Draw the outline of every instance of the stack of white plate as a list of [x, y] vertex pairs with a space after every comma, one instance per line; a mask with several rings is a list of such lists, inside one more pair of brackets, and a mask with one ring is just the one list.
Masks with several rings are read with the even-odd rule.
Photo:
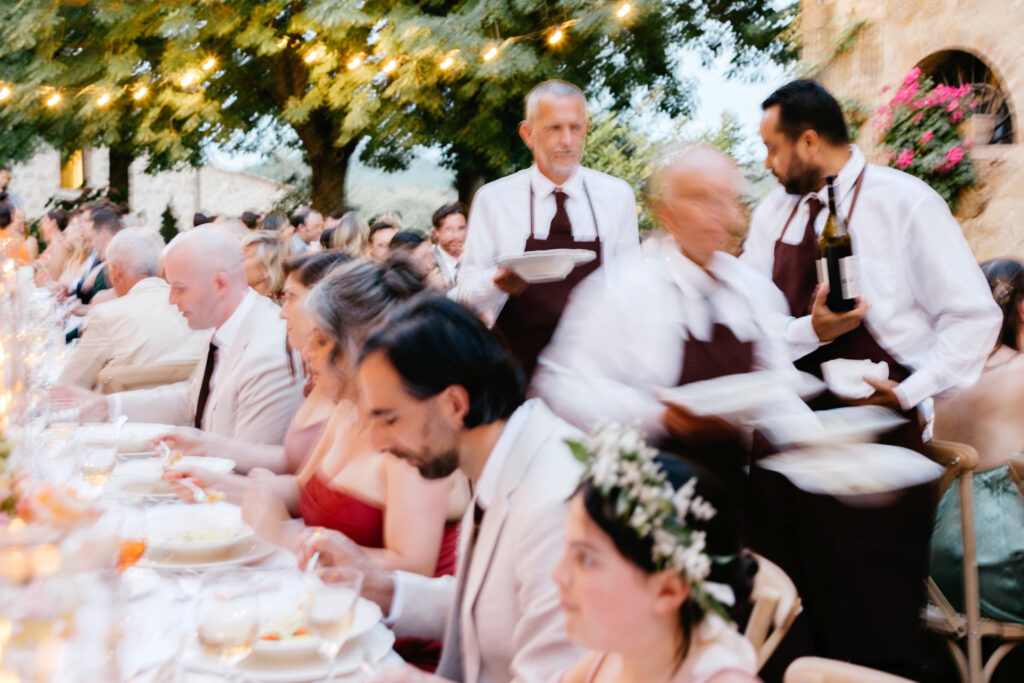
[[147, 548], [139, 566], [163, 570], [197, 570], [253, 563], [273, 553], [274, 547], [256, 537], [251, 527], [243, 522], [239, 506], [223, 502], [198, 504], [171, 504], [152, 507], [147, 510], [148, 529]]
[[[163, 460], [153, 457], [122, 462], [115, 467], [107, 486], [108, 491], [125, 496], [134, 496], [157, 499], [164, 498], [174, 498], [171, 482], [163, 479], [165, 466]], [[167, 469], [180, 468], [190, 470], [203, 469], [220, 474], [225, 474], [234, 470], [235, 462], [228, 458], [210, 457], [183, 456]]]

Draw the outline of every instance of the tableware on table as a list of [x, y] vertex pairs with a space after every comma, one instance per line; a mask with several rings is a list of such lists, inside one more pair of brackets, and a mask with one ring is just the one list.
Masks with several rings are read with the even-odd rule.
[[160, 585], [160, 576], [155, 570], [134, 566], [126, 569], [122, 572], [120, 594], [122, 599], [126, 601], [136, 600], [151, 595]]
[[80, 451], [78, 455], [79, 469], [83, 477], [91, 488], [91, 494], [95, 497], [99, 496], [116, 464], [117, 451], [115, 442], [111, 441], [92, 440], [80, 442]]
[[320, 651], [330, 662], [328, 681], [335, 680], [338, 655], [348, 636], [355, 621], [356, 607], [362, 586], [363, 574], [357, 570], [345, 567], [326, 567], [317, 572], [319, 585], [314, 584], [308, 605], [307, 616], [311, 631], [320, 637]]
[[259, 618], [259, 595], [251, 589], [249, 573], [240, 571], [211, 574], [203, 578], [196, 599], [196, 629], [197, 639], [204, 653], [209, 657], [217, 659], [228, 680], [237, 679], [237, 665], [250, 654], [258, 634]]
[[853, 400], [867, 398], [874, 394], [876, 390], [864, 380], [864, 376], [877, 380], [887, 380], [889, 376], [889, 366], [884, 360], [874, 364], [871, 360], [859, 360], [839, 358], [821, 363], [821, 371], [825, 382], [832, 393], [844, 400]]
[[806, 412], [806, 408], [800, 399], [805, 399], [824, 391], [825, 384], [812, 375], [796, 371], [763, 371], [722, 376], [673, 388], [656, 390], [656, 395], [664, 402], [682, 406], [698, 415], [713, 415], [734, 423], [741, 422], [760, 417], [764, 411], [781, 411]]
[[84, 425], [79, 428], [76, 434], [86, 439], [95, 438], [104, 438], [116, 440], [118, 452], [122, 454], [134, 454], [145, 453], [150, 456], [155, 451], [150, 441], [177, 428], [171, 425], [152, 423], [137, 423], [127, 422], [119, 427], [114, 423], [90, 424]]
[[79, 426], [80, 414], [80, 405], [78, 401], [73, 399], [66, 399], [50, 398], [48, 402], [47, 425], [54, 437], [61, 441], [65, 441], [71, 437]]
[[153, 507], [149, 511], [149, 548], [163, 555], [198, 557], [227, 550], [243, 541], [249, 540], [255, 533], [242, 519], [239, 506], [224, 502], [201, 504], [170, 504]]
[[754, 426], [762, 432], [770, 442], [777, 446], [822, 446], [871, 441], [880, 435], [908, 422], [906, 418], [883, 406], [855, 406], [790, 415], [783, 415], [754, 422]]
[[[309, 624], [307, 613], [312, 591], [297, 600], [290, 592], [290, 597], [275, 596], [261, 603], [261, 622], [260, 637], [253, 649], [256, 656], [287, 657], [315, 656], [320, 649], [320, 639], [312, 630]], [[359, 638], [379, 624], [384, 616], [376, 603], [360, 597], [356, 602], [354, 616], [347, 637], [349, 641]], [[296, 605], [301, 606], [301, 610], [295, 610]]]
[[175, 497], [172, 482], [163, 478], [165, 468], [172, 470], [177, 468], [192, 469], [201, 468], [224, 475], [234, 470], [235, 462], [227, 458], [211, 457], [183, 456], [171, 467], [166, 467], [161, 458], [151, 458], [119, 462], [112, 474], [107, 488], [125, 496], [172, 499]]
[[135, 565], [143, 556], [147, 547], [148, 531], [148, 517], [146, 509], [130, 507], [120, 508], [117, 513], [120, 520], [119, 548], [118, 553], [117, 569], [122, 573]]
[[552, 282], [564, 280], [577, 265], [587, 263], [595, 259], [596, 255], [593, 251], [582, 249], [552, 249], [527, 252], [522, 254], [502, 257], [496, 260], [496, 264], [500, 267], [511, 270], [528, 283], [539, 283]]
[[225, 550], [213, 553], [206, 553], [198, 556], [188, 555], [163, 554], [151, 551], [144, 555], [138, 566], [149, 568], [163, 572], [192, 573], [215, 569], [224, 569], [236, 566], [251, 565], [265, 559], [280, 548], [256, 538], [238, 543]]

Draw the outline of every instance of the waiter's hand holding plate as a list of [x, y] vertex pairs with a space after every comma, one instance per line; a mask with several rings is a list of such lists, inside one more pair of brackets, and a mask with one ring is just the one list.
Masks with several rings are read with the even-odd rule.
[[513, 270], [507, 268], [499, 267], [493, 279], [495, 286], [500, 290], [512, 296], [516, 296], [524, 291], [528, 283], [524, 280]]
[[[595, 252], [585, 249], [552, 249], [526, 252], [522, 254], [499, 258], [496, 262], [501, 276], [501, 270], [513, 271], [524, 283], [536, 284], [562, 281], [571, 273], [576, 266], [593, 261], [597, 256]], [[494, 280], [498, 287], [506, 291], [498, 282], [498, 275]]]

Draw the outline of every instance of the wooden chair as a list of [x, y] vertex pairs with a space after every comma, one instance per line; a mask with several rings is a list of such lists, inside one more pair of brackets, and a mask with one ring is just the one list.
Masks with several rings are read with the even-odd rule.
[[[940, 495], [944, 494], [955, 477], [958, 482], [963, 550], [964, 613], [957, 613], [930, 577], [925, 583], [931, 603], [926, 607], [923, 617], [926, 628], [943, 637], [958, 667], [961, 679], [966, 683], [988, 683], [1000, 662], [1010, 651], [1024, 640], [1024, 625], [980, 618], [979, 583], [976, 552], [976, 532], [974, 515], [973, 480], [972, 473], [978, 462], [978, 455], [973, 447], [960, 443], [935, 440], [928, 443], [928, 456], [946, 468], [946, 473], [940, 480]], [[1003, 641], [987, 660], [983, 661], [981, 645], [983, 636]], [[966, 639], [966, 657], [957, 643]], [[1017, 475], [1023, 474], [1018, 468]]]
[[783, 683], [913, 683], [908, 679], [864, 667], [834, 660], [815, 657], [802, 657], [793, 661], [784, 673]]
[[757, 651], [758, 669], [759, 671], [772, 655], [802, 609], [801, 602], [794, 583], [782, 569], [762, 556], [754, 554], [758, 563], [758, 569], [751, 597], [753, 607], [744, 634]]
[[197, 361], [155, 364], [143, 366], [116, 366], [105, 368], [97, 374], [97, 389], [103, 393], [108, 394], [137, 389], [143, 389], [172, 384], [189, 378], [196, 366]]

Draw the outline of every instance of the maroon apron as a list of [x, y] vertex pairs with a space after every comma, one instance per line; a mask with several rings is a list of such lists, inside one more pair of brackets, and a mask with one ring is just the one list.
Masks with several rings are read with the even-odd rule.
[[532, 375], [539, 355], [551, 340], [569, 297], [575, 286], [600, 266], [602, 262], [597, 219], [589, 192], [584, 181], [583, 187], [595, 226], [595, 240], [577, 240], [571, 237], [549, 236], [543, 239], [534, 236], [534, 191], [531, 183], [530, 190], [530, 234], [526, 242], [524, 252], [557, 249], [586, 249], [594, 252], [597, 256], [593, 261], [577, 265], [565, 279], [556, 282], [528, 284], [519, 295], [509, 296], [493, 327], [505, 340], [528, 381]]
[[[891, 504], [880, 507], [854, 507], [840, 497], [812, 494], [799, 490], [781, 475], [755, 467], [751, 471], [751, 489], [756, 492], [760, 512], [756, 546], [768, 557], [778, 563], [793, 579], [804, 602], [812, 651], [792, 654], [815, 654], [893, 670], [922, 656], [923, 636], [919, 623], [919, 611], [924, 601], [923, 582], [928, 570], [928, 547], [936, 502], [934, 484], [929, 483], [903, 490]], [[796, 246], [781, 241], [796, 211], [795, 207], [775, 245], [773, 280], [786, 294], [795, 317], [808, 314], [815, 282], [807, 274], [816, 272], [817, 247], [807, 234]], [[880, 346], [864, 323], [795, 362], [797, 368], [821, 377], [820, 363], [837, 358], [864, 359], [888, 362], [890, 378], [900, 383], [911, 373]], [[919, 450], [923, 448], [916, 410], [903, 412], [913, 422], [882, 440]], [[823, 409], [841, 406], [844, 402], [828, 392], [811, 403], [813, 408]], [[848, 223], [852, 218], [864, 176], [863, 170], [856, 182]]]

